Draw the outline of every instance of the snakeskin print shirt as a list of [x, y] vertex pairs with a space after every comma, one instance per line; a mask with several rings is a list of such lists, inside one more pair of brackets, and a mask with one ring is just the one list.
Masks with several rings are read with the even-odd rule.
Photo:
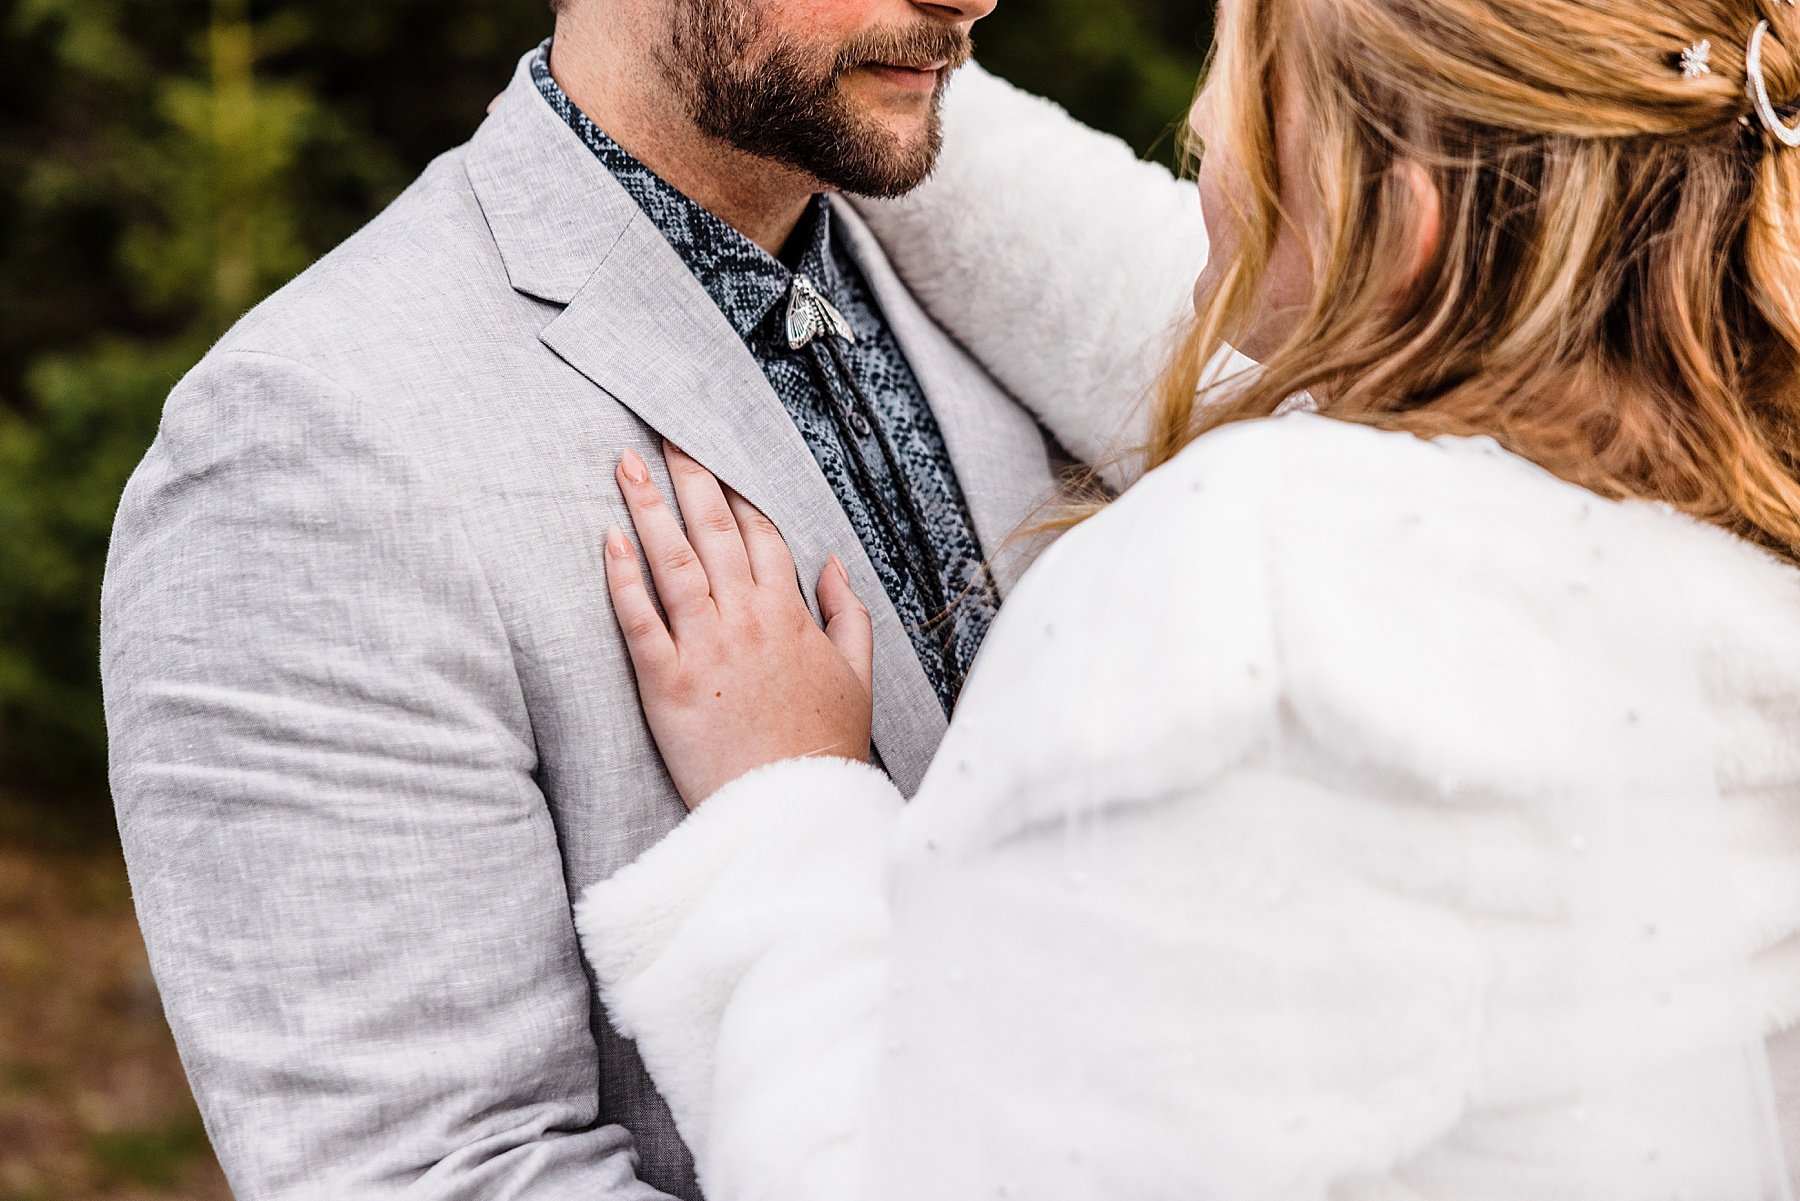
[[[918, 381], [854, 261], [832, 233], [830, 205], [816, 196], [787, 248], [791, 268], [670, 185], [614, 142], [575, 106], [550, 74], [547, 42], [533, 61], [533, 76], [542, 95], [644, 210], [742, 338], [803, 437], [861, 541], [904, 625], [947, 714], [951, 709], [999, 602], [982, 563], [982, 552], [942, 435]], [[796, 350], [786, 330], [791, 296], [809, 282], [847, 322], [850, 340], [826, 330]]]

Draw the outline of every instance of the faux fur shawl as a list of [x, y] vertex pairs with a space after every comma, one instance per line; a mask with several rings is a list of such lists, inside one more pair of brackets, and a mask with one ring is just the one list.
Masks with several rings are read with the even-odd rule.
[[[1584, 891], [1656, 888], [1640, 875], [1584, 875], [1580, 828], [1560, 818], [1562, 800], [1622, 785], [1651, 818], [1692, 799], [1667, 785], [1696, 761], [1722, 794], [1724, 889], [1753, 936], [1757, 1032], [1779, 1039], [1800, 1010], [1800, 575], [1749, 546], [1656, 506], [1602, 502], [1479, 440], [1429, 443], [1298, 413], [1209, 435], [1045, 554], [1003, 611], [933, 769], [910, 807], [869, 767], [818, 761], [779, 765], [730, 785], [657, 849], [587, 895], [578, 922], [613, 1012], [671, 1102], [712, 1199], [993, 1198], [1000, 1183], [1038, 1201], [1114, 1198], [1481, 1198], [1734, 1197], [1730, 1165], [1688, 1155], [1678, 1102], [1632, 1110], [1623, 1126], [1645, 1141], [1644, 1173], [1594, 1192], [1583, 1173], [1594, 1152], [1576, 1124], [1586, 1013], [1565, 1002], [1581, 939], [1567, 915]], [[1616, 1021], [1633, 1022], [1652, 991], [1680, 988], [1693, 963], [1672, 954], [1665, 979], [1617, 1002]], [[1701, 1044], [1721, 1031], [1680, 1003], [1669, 1046]]]
[[[1582, 1093], [1614, 1024], [1657, 1023], [1659, 1047], [1767, 1039], [1791, 1131], [1800, 1000], [1800, 574], [1726, 535], [1656, 506], [1602, 502], [1481, 440], [1426, 442], [1296, 413], [1211, 434], [1051, 549], [1008, 600], [920, 794], [909, 805], [870, 767], [834, 761], [783, 763], [732, 784], [644, 859], [587, 892], [577, 920], [618, 1028], [635, 1040], [695, 1153], [710, 1201], [1196, 1201], [1452, 1201], [1743, 1196], [1744, 1183], [1654, 1074], [1590, 1113]], [[1093, 461], [1122, 449], [1207, 246], [1193, 189], [992, 77], [970, 72], [952, 88], [940, 174], [911, 199], [862, 209], [919, 299], [1075, 452]], [[1596, 948], [1571, 915], [1616, 894], [1655, 909], [1663, 892], [1683, 902], [1633, 934], [1672, 948], [1597, 1018], [1569, 995]], [[1748, 931], [1749, 999], [1741, 1030], [1700, 1003], [1730, 930]], [[1713, 846], [1646, 865], [1612, 852], [1690, 813]]]

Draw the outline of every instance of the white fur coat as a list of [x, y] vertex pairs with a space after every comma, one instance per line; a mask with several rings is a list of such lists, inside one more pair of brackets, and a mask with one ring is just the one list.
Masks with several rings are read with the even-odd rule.
[[[726, 787], [658, 848], [585, 895], [577, 920], [617, 1025], [637, 1043], [693, 1150], [710, 1201], [1197, 1201], [1451, 1201], [1749, 1195], [1658, 1079], [1586, 1106], [1614, 1024], [1689, 1050], [1768, 1040], [1779, 1069], [1800, 1011], [1800, 574], [1726, 535], [1655, 506], [1604, 502], [1478, 440], [1431, 443], [1295, 414], [1211, 434], [1051, 549], [1011, 597], [981, 656], [936, 763], [910, 805], [872, 768], [821, 759], [776, 765]], [[958, 205], [992, 184], [992, 158], [961, 159], [954, 128], [945, 176], [882, 234], [933, 311], [1021, 394], [1047, 397], [1044, 417], [1073, 449], [1092, 456], [1120, 435], [1105, 383], [1129, 393], [1149, 377], [1139, 358], [1194, 274], [1192, 191], [1087, 143], [1097, 175], [1130, 213], [1015, 279], [958, 257], [1033, 251], [992, 223], [965, 242]], [[1627, 986], [1597, 1012], [1566, 985], [1625, 979], [1591, 968], [1592, 933], [1619, 916], [1641, 940]], [[1032, 162], [1075, 135], [1054, 111], [978, 81]], [[1709, 1007], [1719, 935], [1748, 930], [1747, 1013]], [[1671, 837], [1692, 828], [1695, 866], [1668, 855]], [[944, 236], [905, 250], [907, 222]], [[1662, 894], [1717, 905], [1657, 911]]]

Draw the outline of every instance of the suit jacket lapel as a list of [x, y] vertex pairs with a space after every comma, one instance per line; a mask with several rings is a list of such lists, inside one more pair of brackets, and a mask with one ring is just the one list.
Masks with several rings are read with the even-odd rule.
[[1054, 491], [1054, 475], [1059, 463], [1052, 460], [1045, 434], [1032, 417], [929, 317], [897, 275], [868, 227], [847, 203], [834, 203], [833, 224], [856, 260], [909, 361], [939, 425], [981, 543], [1003, 596], [1012, 587], [1047, 539], [1015, 540], [1017, 531], [1037, 515]]
[[852, 527], [794, 424], [741, 340], [655, 226], [540, 97], [525, 65], [470, 149], [469, 171], [515, 288], [566, 307], [539, 334], [546, 346], [661, 435], [678, 445], [765, 512], [787, 537], [808, 595], [829, 554], [838, 553], [873, 617], [876, 649], [874, 742], [883, 762], [904, 793], [914, 792], [946, 725], [942, 710], [904, 629]]

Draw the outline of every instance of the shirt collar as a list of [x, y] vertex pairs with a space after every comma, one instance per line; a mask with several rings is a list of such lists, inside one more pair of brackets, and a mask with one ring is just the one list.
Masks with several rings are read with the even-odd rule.
[[841, 296], [844, 282], [836, 264], [831, 239], [831, 209], [822, 196], [814, 196], [793, 236], [805, 246], [795, 271], [671, 185], [618, 144], [577, 108], [550, 73], [548, 40], [540, 46], [530, 65], [534, 81], [543, 97], [582, 140], [659, 229], [742, 339], [747, 340], [789, 294], [795, 274], [806, 275], [828, 296]]

